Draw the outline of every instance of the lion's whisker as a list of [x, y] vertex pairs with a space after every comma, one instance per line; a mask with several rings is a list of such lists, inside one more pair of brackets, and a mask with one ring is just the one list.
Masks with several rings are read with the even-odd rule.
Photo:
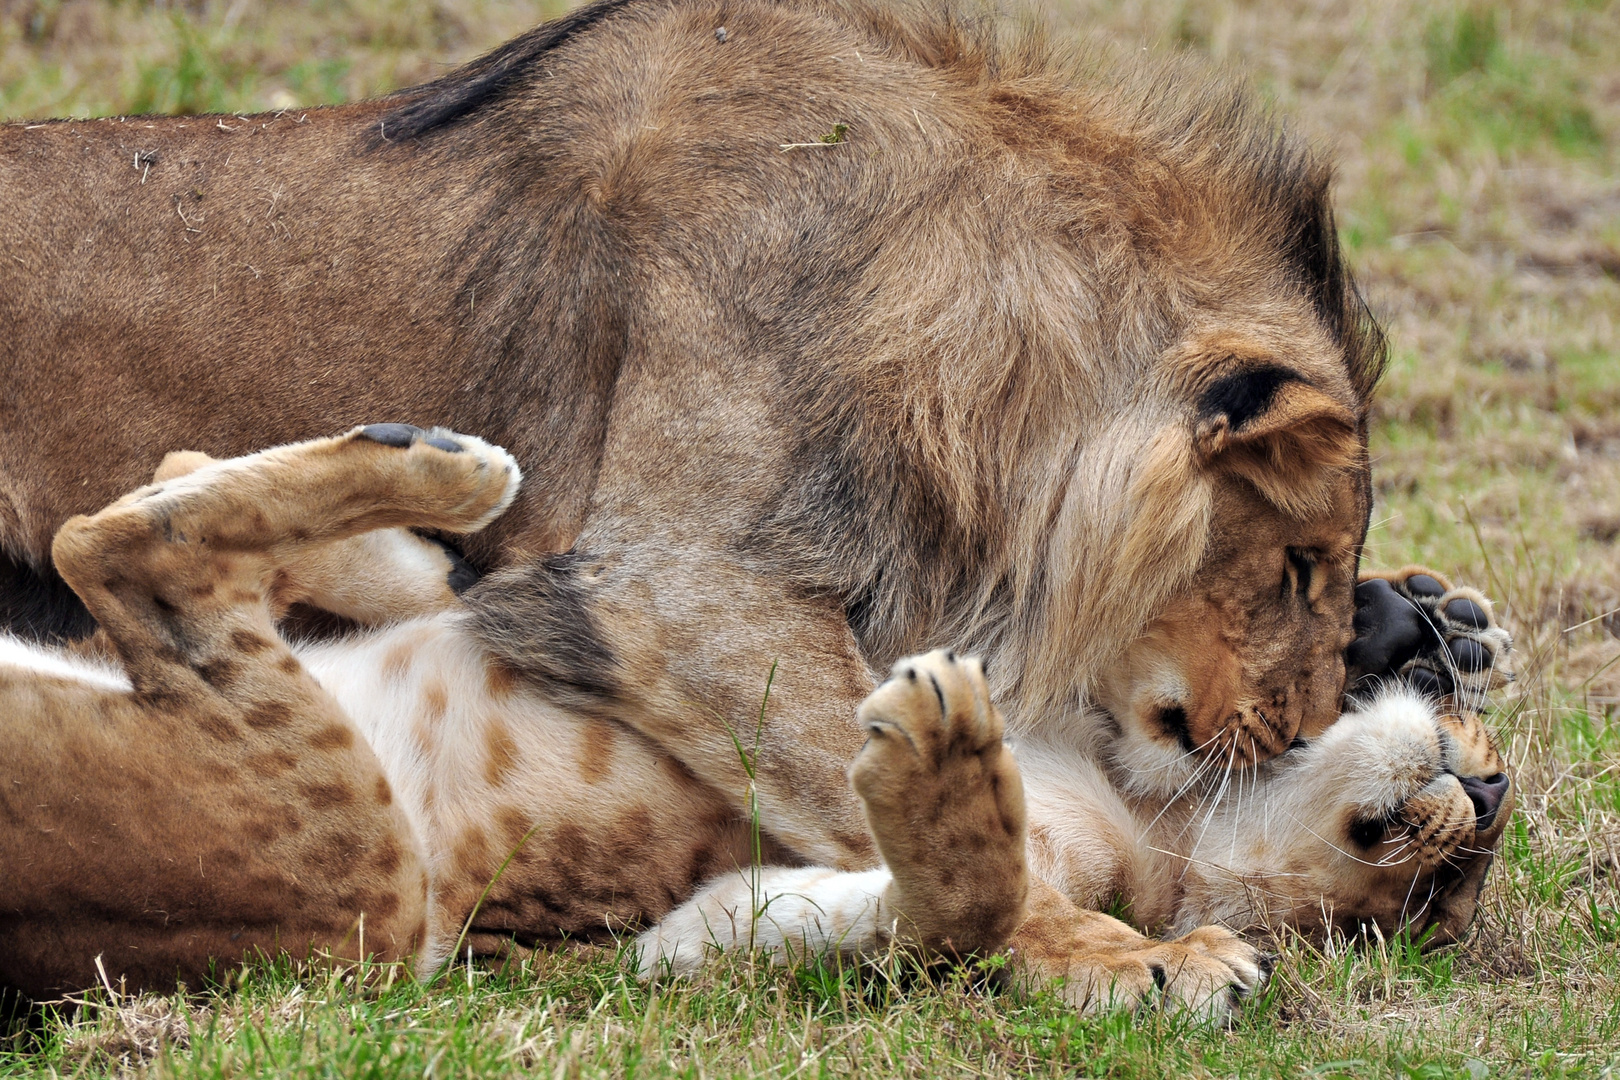
[[1197, 781], [1202, 774], [1209, 769], [1214, 759], [1205, 758], [1199, 764], [1194, 771], [1142, 831], [1146, 833], [1151, 831], [1169, 810], [1177, 804], [1181, 798]]
[[[1422, 875], [1422, 866], [1420, 865], [1415, 873], [1402, 908], [1400, 920], [1402, 927], [1408, 923], [1408, 908], [1417, 883]], [[1427, 899], [1423, 905], [1427, 907]]]
[[1230, 746], [1225, 767], [1220, 785], [1208, 801], [1208, 810], [1205, 814], [1197, 839], [1192, 846], [1194, 850], [1200, 847], [1216, 812], [1230, 787], [1233, 766], [1236, 756], [1236, 745], [1234, 740]]

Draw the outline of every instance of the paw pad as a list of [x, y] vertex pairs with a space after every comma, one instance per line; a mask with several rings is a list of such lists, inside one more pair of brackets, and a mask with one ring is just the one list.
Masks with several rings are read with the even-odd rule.
[[1437, 699], [1456, 695], [1465, 708], [1478, 708], [1485, 693], [1509, 680], [1510, 635], [1495, 623], [1487, 601], [1472, 590], [1452, 587], [1438, 576], [1419, 570], [1369, 577], [1356, 586], [1355, 639], [1345, 653], [1349, 693], [1364, 693], [1392, 680], [1400, 680], [1422, 694]]
[[356, 437], [394, 448], [407, 448], [418, 442], [430, 447], [449, 453], [462, 453], [465, 449], [464, 445], [443, 428], [436, 428], [429, 431], [413, 425], [398, 423], [384, 423], [362, 426], [356, 433]]
[[1406, 591], [1417, 597], [1432, 598], [1436, 599], [1444, 595], [1446, 589], [1433, 577], [1427, 574], [1418, 573], [1412, 575], [1405, 580]]
[[1457, 598], [1446, 604], [1443, 609], [1448, 619], [1465, 625], [1473, 629], [1485, 629], [1491, 625], [1491, 620], [1482, 608], [1467, 598]]
[[358, 431], [358, 437], [386, 446], [403, 448], [407, 447], [424, 434], [423, 429], [411, 425], [398, 423], [384, 423], [364, 426]]

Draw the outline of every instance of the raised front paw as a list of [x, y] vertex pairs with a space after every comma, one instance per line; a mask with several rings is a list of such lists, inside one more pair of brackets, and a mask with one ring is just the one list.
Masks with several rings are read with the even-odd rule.
[[1510, 680], [1511, 638], [1495, 619], [1491, 602], [1473, 588], [1453, 587], [1441, 574], [1420, 567], [1407, 567], [1396, 572], [1365, 572], [1356, 590], [1355, 639], [1346, 651], [1348, 693], [1359, 698], [1396, 680], [1435, 700], [1453, 697], [1464, 711], [1482, 708], [1486, 694]]
[[1053, 985], [1067, 1002], [1084, 1013], [1158, 1005], [1214, 1020], [1225, 1020], [1265, 982], [1270, 968], [1253, 944], [1219, 926], [1201, 926], [1169, 942], [1148, 938], [1118, 920], [1099, 913], [1082, 910], [1043, 884], [1032, 899], [1030, 916], [1014, 937], [1012, 949], [1016, 978], [1028, 988]]
[[900, 937], [931, 951], [957, 955], [994, 950], [1005, 942], [1023, 918], [1028, 883], [1025, 859], [1025, 809], [1021, 779], [1011, 753], [1004, 746], [1002, 717], [992, 705], [980, 661], [943, 650], [897, 662], [890, 676], [861, 706], [856, 717], [870, 737], [850, 769], [855, 792], [862, 799], [871, 831], [894, 881], [884, 900]]

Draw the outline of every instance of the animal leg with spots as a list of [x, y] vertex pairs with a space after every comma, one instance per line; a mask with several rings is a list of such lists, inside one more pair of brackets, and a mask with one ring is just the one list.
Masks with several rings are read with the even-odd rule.
[[320, 548], [372, 529], [415, 526], [466, 532], [489, 522], [512, 497], [519, 475], [503, 451], [465, 437], [419, 432], [400, 442], [391, 429], [359, 431], [204, 465], [132, 493], [97, 514], [68, 520], [55, 538], [54, 563], [93, 613], [123, 670], [86, 667], [11, 642], [0, 661], [0, 743], [7, 747], [0, 785], [0, 862], [7, 884], [0, 920], [0, 982], [39, 996], [96, 982], [98, 955], [109, 977], [149, 985], [204, 976], [211, 965], [255, 952], [400, 957], [416, 951], [424, 935], [428, 888], [424, 856], [371, 748], [276, 632], [272, 596], [279, 569]]
[[[370, 628], [457, 608], [461, 593], [477, 581], [478, 573], [448, 544], [402, 527], [369, 530], [326, 543], [305, 545], [283, 554], [267, 594], [278, 622], [294, 605], [303, 604]], [[166, 455], [153, 477], [154, 484], [175, 479], [216, 463], [216, 459], [200, 452], [180, 451]], [[435, 438], [434, 434], [406, 424], [369, 425], [369, 438], [409, 446], [412, 440]]]
[[885, 865], [872, 871], [842, 873], [826, 868], [764, 868], [720, 878], [670, 914], [638, 942], [643, 975], [691, 972], [712, 952], [750, 946], [787, 959], [831, 951], [868, 955], [898, 942], [931, 957], [986, 954], [1011, 943], [1013, 980], [1030, 989], [1054, 982], [1065, 999], [1085, 1012], [1132, 1006], [1159, 996], [1174, 1007], [1222, 1018], [1265, 979], [1256, 949], [1222, 927], [1201, 927], [1175, 941], [1155, 941], [1111, 917], [1083, 909], [1028, 873], [1023, 785], [1011, 750], [1001, 744], [1002, 719], [990, 701], [979, 662], [940, 651], [898, 662], [892, 674], [863, 703], [857, 715], [870, 737], [849, 771]]

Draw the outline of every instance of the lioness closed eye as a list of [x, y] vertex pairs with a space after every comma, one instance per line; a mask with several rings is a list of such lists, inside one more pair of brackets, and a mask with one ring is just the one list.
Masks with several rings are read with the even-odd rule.
[[[1, 981], [39, 995], [108, 977], [157, 986], [258, 949], [361, 949], [434, 966], [467, 924], [474, 953], [636, 930], [645, 973], [685, 971], [718, 946], [865, 951], [893, 943], [947, 957], [1011, 947], [1016, 981], [1059, 979], [1077, 1008], [1163, 998], [1217, 1016], [1264, 978], [1247, 926], [1465, 925], [1510, 804], [1510, 785], [1471, 709], [1504, 671], [1509, 649], [1485, 599], [1416, 569], [1357, 584], [1370, 499], [1365, 423], [1383, 349], [1338, 252], [1324, 164], [1228, 90], [1082, 73], [1034, 35], [950, 12], [803, 0], [736, 0], [724, 12], [697, 0], [602, 0], [429, 84], [377, 102], [229, 124], [141, 120], [142, 184], [127, 175], [133, 127], [113, 120], [0, 127], [0, 183], [13, 198], [0, 232], [0, 572], [0, 741]], [[750, 863], [749, 784], [765, 839], [770, 926], [740, 909], [736, 870]], [[292, 648], [277, 622], [295, 603], [342, 615], [365, 632]], [[267, 184], [277, 191], [274, 229], [249, 210]], [[461, 533], [460, 556], [408, 529]], [[793, 150], [839, 123], [842, 141]]]

